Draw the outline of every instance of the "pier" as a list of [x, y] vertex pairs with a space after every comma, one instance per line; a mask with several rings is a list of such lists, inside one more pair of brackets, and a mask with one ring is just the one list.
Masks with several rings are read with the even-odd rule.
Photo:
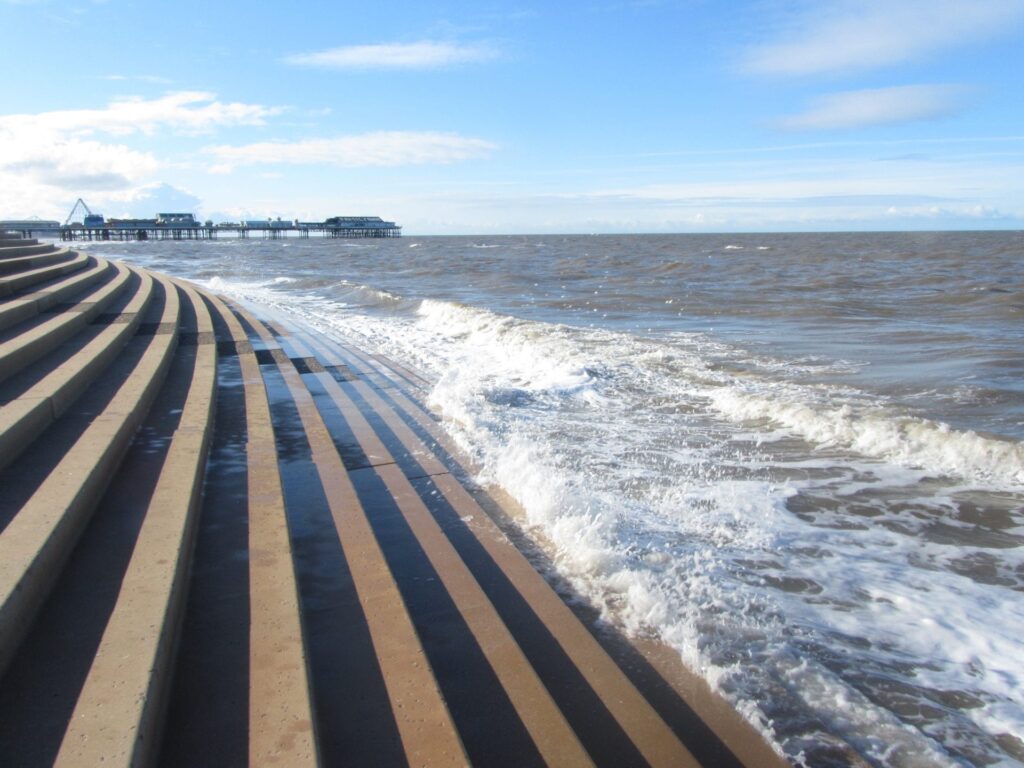
[[[63, 224], [39, 219], [1, 221], [0, 231], [7, 231], [25, 238], [57, 236], [62, 241], [211, 240], [221, 237], [277, 239], [291, 237], [308, 238], [312, 236], [331, 238], [392, 238], [401, 236], [401, 226], [376, 216], [336, 216], [320, 221], [265, 219], [216, 223], [212, 221], [201, 222], [191, 213], [159, 213], [153, 218], [107, 218], [92, 211], [80, 197]], [[74, 219], [80, 211], [81, 222]]]
[[565, 584], [544, 579], [552, 570], [542, 551], [519, 532], [515, 502], [473, 483], [474, 468], [425, 404], [431, 384], [422, 373], [360, 347], [170, 277], [93, 255], [0, 233], [0, 712], [0, 764], [24, 766], [338, 766], [695, 766], [776, 768], [786, 764], [728, 704], [682, 666], [676, 653], [652, 640], [629, 640], [602, 622]]
[[401, 227], [391, 222], [384, 222], [384, 226], [376, 226], [309, 224], [297, 224], [282, 225], [275, 222], [256, 225], [220, 224], [216, 225], [172, 226], [149, 225], [141, 226], [64, 226], [59, 231], [60, 240], [68, 242], [79, 241], [187, 240], [217, 240], [221, 235], [245, 239], [251, 238], [276, 239], [295, 237], [306, 239], [311, 237], [338, 238], [392, 238], [401, 236]]

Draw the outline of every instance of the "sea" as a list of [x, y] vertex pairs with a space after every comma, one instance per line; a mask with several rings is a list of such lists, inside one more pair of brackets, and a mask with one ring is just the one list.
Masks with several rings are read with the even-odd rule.
[[502, 488], [523, 507], [519, 523], [571, 586], [609, 621], [631, 635], [660, 637], [796, 763], [848, 764], [850, 747], [867, 766], [1013, 766], [1024, 760], [1024, 232], [902, 233], [417, 237], [371, 240], [297, 239], [91, 243], [86, 250], [186, 278], [414, 367], [432, 383], [428, 404], [479, 469], [478, 482]]

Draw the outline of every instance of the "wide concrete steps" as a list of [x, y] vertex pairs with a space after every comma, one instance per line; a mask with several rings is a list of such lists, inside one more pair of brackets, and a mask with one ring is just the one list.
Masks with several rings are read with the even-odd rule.
[[[421, 400], [428, 383], [416, 372], [299, 327], [266, 320], [189, 284], [128, 266], [89, 258], [72, 271], [17, 288], [0, 302], [0, 766], [464, 765], [762, 766], [781, 762], [736, 715], [679, 670], [663, 649], [637, 647], [590, 625], [584, 608], [571, 608], [508, 537], [507, 509], [467, 480], [467, 465]], [[23, 247], [0, 240], [0, 264], [25, 257], [4, 252]], [[26, 262], [11, 277], [39, 268]]]

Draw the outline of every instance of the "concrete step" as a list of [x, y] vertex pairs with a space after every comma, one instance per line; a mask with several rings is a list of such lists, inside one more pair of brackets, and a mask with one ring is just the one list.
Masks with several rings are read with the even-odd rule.
[[64, 735], [55, 765], [75, 766], [124, 763], [144, 765], [151, 762], [159, 742], [167, 688], [174, 661], [175, 640], [179, 632], [194, 541], [195, 521], [203, 484], [208, 447], [212, 433], [217, 365], [212, 322], [206, 305], [192, 286], [178, 287], [195, 318], [198, 343], [189, 350], [188, 389], [156, 485], [149, 500], [120, 591]]
[[4, 234], [0, 232], [0, 248], [9, 247], [15, 247], [25, 245], [34, 245], [38, 244], [38, 240], [34, 238], [24, 238], [19, 235]]
[[[0, 398], [7, 401], [0, 405], [0, 469], [6, 466], [55, 420], [61, 416], [94, 378], [100, 374], [135, 334], [153, 294], [153, 280], [149, 273], [141, 273], [136, 281], [135, 289], [114, 315], [104, 319], [109, 321], [96, 327], [94, 333], [82, 333], [83, 339], [71, 355], [62, 355], [51, 361], [44, 358], [17, 375], [31, 382], [29, 386], [19, 387], [16, 376], [0, 385]], [[33, 372], [32, 367], [41, 368], [44, 373]]]
[[0, 674], [6, 668], [70, 553], [160, 387], [177, 342], [178, 295], [164, 278], [158, 278], [164, 291], [159, 327], [169, 328], [169, 332], [135, 339], [133, 343], [145, 349], [104, 409], [89, 417], [87, 427], [0, 534]]
[[113, 277], [102, 285], [77, 295], [74, 302], [66, 306], [59, 305], [51, 307], [50, 311], [0, 332], [0, 382], [17, 371], [55, 349], [100, 315], [128, 285], [132, 272], [124, 265], [116, 264]]
[[[74, 258], [75, 252], [65, 249], [57, 250], [51, 246], [29, 246], [28, 249], [16, 248], [6, 248], [0, 249], [0, 274], [9, 274], [26, 271], [50, 264], [54, 264]], [[39, 249], [37, 253], [20, 254], [7, 253], [11, 251], [31, 250]]]
[[[360, 603], [374, 606], [365, 616], [403, 747], [411, 764], [465, 765], [468, 761], [457, 731], [388, 562], [328, 429], [312, 397], [294, 366], [287, 358], [277, 355], [277, 368], [293, 401], [308, 440], [320, 482]], [[245, 318], [268, 350], [277, 346], [267, 329], [252, 317]]]
[[13, 295], [34, 285], [48, 281], [84, 268], [90, 263], [89, 257], [83, 254], [76, 254], [73, 258], [61, 260], [53, 264], [47, 265], [0, 277], [0, 298]]
[[77, 293], [109, 276], [112, 269], [110, 263], [104, 259], [95, 259], [86, 255], [79, 255], [72, 263], [77, 269], [50, 279], [14, 294], [6, 301], [0, 304], [0, 331], [17, 324], [46, 310], [58, 303], [68, 300]]
[[10, 262], [22, 259], [30, 259], [34, 257], [50, 255], [58, 251], [56, 246], [52, 244], [42, 244], [36, 243], [30, 244], [24, 243], [14, 244], [0, 245], [0, 271], [8, 271], [7, 268]]

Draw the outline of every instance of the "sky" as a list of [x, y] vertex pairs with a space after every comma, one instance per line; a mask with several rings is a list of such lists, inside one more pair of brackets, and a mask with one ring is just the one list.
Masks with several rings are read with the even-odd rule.
[[39, 217], [64, 221], [78, 197], [107, 217], [186, 211], [218, 221], [275, 217], [317, 221], [333, 215], [376, 215], [399, 222], [406, 234], [444, 234], [996, 229], [1024, 229], [1024, 0], [563, 0], [559, 2], [343, 2], [265, 3], [117, 0], [0, 0], [0, 219]]

